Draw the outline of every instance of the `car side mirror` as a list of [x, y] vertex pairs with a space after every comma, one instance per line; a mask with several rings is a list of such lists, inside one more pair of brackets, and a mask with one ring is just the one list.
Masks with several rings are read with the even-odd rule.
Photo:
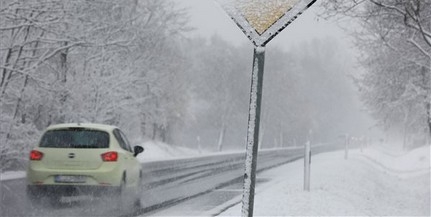
[[144, 151], [144, 148], [140, 146], [135, 146], [134, 149], [134, 157], [136, 157], [136, 156]]

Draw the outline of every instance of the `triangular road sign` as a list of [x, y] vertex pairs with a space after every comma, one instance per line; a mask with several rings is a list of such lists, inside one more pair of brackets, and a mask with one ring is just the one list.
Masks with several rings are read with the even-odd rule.
[[317, 0], [216, 0], [241, 29], [249, 39], [253, 42], [255, 46], [264, 46], [274, 37], [301, 14], [305, 10], [313, 4]]

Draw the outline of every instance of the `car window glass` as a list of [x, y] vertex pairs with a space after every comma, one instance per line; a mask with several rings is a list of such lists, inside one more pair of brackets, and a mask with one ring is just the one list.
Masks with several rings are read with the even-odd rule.
[[40, 147], [59, 148], [109, 148], [109, 134], [105, 132], [101, 131], [82, 128], [65, 128], [67, 129], [51, 130], [46, 132], [43, 136], [40, 142]]
[[113, 131], [114, 135], [119, 143], [120, 147], [125, 150], [129, 151], [127, 147], [126, 143], [121, 135], [120, 131], [117, 129], [116, 129]]
[[123, 132], [119, 130], [120, 134], [123, 139], [123, 140], [125, 143], [127, 149], [125, 149], [131, 152], [133, 152], [130, 144], [127, 138]]

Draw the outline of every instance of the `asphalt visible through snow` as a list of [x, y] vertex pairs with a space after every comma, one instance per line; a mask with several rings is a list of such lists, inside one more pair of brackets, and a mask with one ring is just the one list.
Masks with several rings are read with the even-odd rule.
[[[143, 163], [144, 180], [142, 184], [141, 201], [143, 208], [125, 207], [120, 211], [115, 205], [115, 198], [96, 198], [85, 196], [62, 198], [60, 204], [52, 205], [46, 201], [37, 206], [32, 206], [25, 194], [26, 179], [9, 180], [0, 182], [0, 216], [122, 216], [175, 215], [186, 216], [201, 215], [242, 194], [242, 179], [244, 172], [244, 163], [245, 157], [244, 153], [235, 154], [219, 155], [188, 159]], [[294, 150], [290, 149], [261, 151], [258, 158], [258, 171], [269, 169], [302, 158], [304, 149], [300, 148]], [[334, 148], [320, 148], [315, 149], [315, 153], [326, 151]], [[258, 184], [266, 180], [257, 180]]]

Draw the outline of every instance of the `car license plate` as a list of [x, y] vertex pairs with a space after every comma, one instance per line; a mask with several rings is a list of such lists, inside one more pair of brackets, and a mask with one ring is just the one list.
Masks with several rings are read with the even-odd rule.
[[66, 175], [58, 175], [56, 176], [55, 177], [55, 182], [58, 183], [85, 183], [87, 178], [86, 176], [82, 176]]

